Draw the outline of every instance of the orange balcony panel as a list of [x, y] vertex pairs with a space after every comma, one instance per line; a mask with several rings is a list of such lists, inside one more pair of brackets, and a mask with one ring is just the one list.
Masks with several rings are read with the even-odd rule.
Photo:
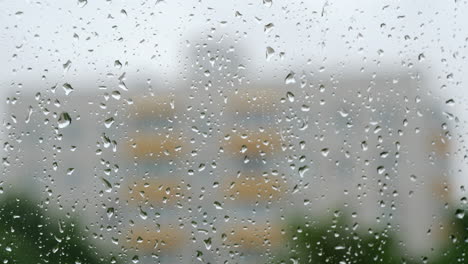
[[250, 89], [248, 90], [243, 90], [236, 94], [232, 94], [229, 98], [231, 99], [228, 103], [228, 108], [231, 112], [248, 113], [246, 112], [255, 113], [273, 113], [277, 111], [279, 103], [280, 103], [281, 95], [278, 90], [272, 89]]
[[154, 136], [150, 136], [141, 136], [135, 137], [133, 141], [130, 142], [130, 148], [132, 152], [136, 157], [155, 158], [164, 158], [173, 157], [184, 152], [183, 144], [182, 140], [174, 137]]
[[178, 249], [182, 246], [185, 241], [186, 237], [183, 231], [179, 229], [172, 227], [163, 227], [159, 230], [149, 230], [145, 228], [140, 227], [129, 231], [127, 237], [128, 246], [133, 247], [140, 250], [151, 251], [155, 251], [159, 249], [166, 251], [173, 251]]
[[281, 184], [278, 179], [274, 178], [265, 178], [258, 176], [252, 177], [245, 177], [226, 182], [226, 186], [224, 190], [224, 194], [229, 195], [227, 196], [232, 197], [237, 201], [245, 202], [248, 201], [257, 201], [264, 200], [262, 201], [274, 200], [278, 199], [282, 194], [280, 188]]
[[176, 181], [166, 180], [146, 180], [144, 181], [139, 181], [129, 186], [128, 185], [129, 190], [127, 196], [129, 202], [140, 203], [144, 203], [146, 202], [172, 205], [183, 200], [184, 199], [184, 195], [183, 191], [180, 186], [180, 182]]
[[233, 135], [226, 141], [226, 148], [231, 151], [235, 154], [240, 155], [254, 156], [264, 154], [269, 154], [280, 151], [281, 147], [281, 140], [280, 136], [275, 132], [254, 132], [250, 133], [235, 134]]
[[227, 244], [240, 247], [249, 250], [255, 250], [262, 251], [266, 248], [278, 247], [283, 239], [280, 228], [277, 226], [255, 225], [243, 226], [239, 225], [228, 229], [227, 236]]
[[154, 117], [169, 117], [174, 115], [176, 111], [176, 106], [175, 95], [160, 95], [160, 96], [141, 98], [135, 98], [134, 100], [135, 102], [133, 106], [133, 112], [136, 117], [144, 118], [149, 116]]

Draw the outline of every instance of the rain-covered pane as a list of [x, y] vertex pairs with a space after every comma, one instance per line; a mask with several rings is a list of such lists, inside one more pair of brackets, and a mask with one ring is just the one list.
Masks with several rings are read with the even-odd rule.
[[0, 183], [0, 262], [5, 264], [180, 263], [302, 264], [431, 263], [468, 263], [468, 220], [467, 211], [468, 157], [468, 86], [468, 19], [464, 19], [467, 1], [343, 1], [250, 0], [242, 1], [190, 0], [0, 1], [0, 99], [2, 157]]

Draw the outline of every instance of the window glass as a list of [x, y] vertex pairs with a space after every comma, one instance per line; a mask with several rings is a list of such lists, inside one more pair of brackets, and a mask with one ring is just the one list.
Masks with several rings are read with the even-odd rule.
[[464, 15], [466, 1], [344, 1], [248, 0], [244, 1], [182, 0], [19, 1], [3, 0], [0, 4], [0, 71], [2, 159], [0, 185], [0, 262], [5, 263], [381, 263], [468, 263], [468, 226], [466, 189], [468, 112], [465, 106], [468, 28]]

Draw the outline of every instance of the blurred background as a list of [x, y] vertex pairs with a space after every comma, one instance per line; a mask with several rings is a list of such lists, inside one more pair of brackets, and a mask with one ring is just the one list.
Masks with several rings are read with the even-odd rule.
[[426, 2], [372, 1], [293, 1], [263, 0], [228, 2], [218, 1], [5, 1], [0, 1], [0, 59], [5, 62], [0, 71], [2, 161], [0, 185], [0, 259], [5, 263], [398, 263], [466, 263], [468, 235], [466, 211], [466, 137], [468, 113], [465, 105], [466, 61], [468, 30], [463, 14], [468, 3], [461, 1]]

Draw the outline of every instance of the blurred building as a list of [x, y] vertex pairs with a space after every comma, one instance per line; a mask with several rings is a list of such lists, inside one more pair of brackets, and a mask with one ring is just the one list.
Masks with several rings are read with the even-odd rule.
[[[378, 229], [390, 226], [399, 235], [411, 255], [426, 254], [441, 245], [448, 235], [443, 227], [446, 221], [444, 206], [450, 199], [445, 189], [450, 182], [445, 173], [448, 168], [448, 133], [437, 105], [428, 97], [422, 75], [400, 72], [318, 75], [310, 78], [292, 74], [285, 83], [250, 82], [239, 85], [223, 77], [222, 73], [234, 75], [236, 71], [222, 66], [231, 63], [226, 55], [214, 55], [215, 61], [194, 65], [198, 77], [189, 78], [193, 84], [182, 84], [174, 90], [162, 89], [154, 93], [143, 89], [121, 95], [119, 90], [68, 95], [50, 90], [30, 94], [24, 93], [8, 97], [9, 115], [5, 123], [7, 131], [5, 185], [22, 188], [24, 192], [37, 192], [50, 208], [62, 208], [81, 217], [100, 242], [116, 252], [122, 251], [131, 259], [137, 256], [141, 264], [159, 259], [163, 263], [190, 263], [194, 257], [213, 263], [221, 263], [230, 259], [242, 259], [246, 264], [264, 261], [269, 254], [282, 249], [288, 217], [302, 213], [318, 220], [336, 210], [345, 210], [362, 233], [370, 227]], [[218, 73], [218, 83], [209, 83], [212, 73]]]

